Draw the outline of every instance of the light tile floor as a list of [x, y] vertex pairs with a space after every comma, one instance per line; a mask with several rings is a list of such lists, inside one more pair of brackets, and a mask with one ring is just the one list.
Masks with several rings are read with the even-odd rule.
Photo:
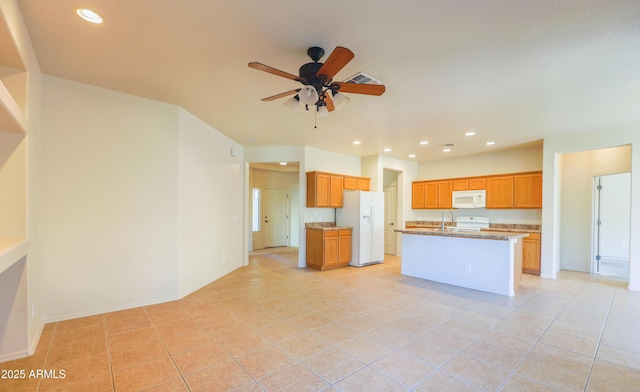
[[511, 298], [400, 276], [400, 258], [387, 256], [384, 264], [322, 272], [297, 268], [295, 248], [253, 254], [249, 264], [181, 300], [173, 302], [47, 324], [36, 352], [32, 357], [0, 364], [2, 370], [46, 370], [63, 378], [0, 379], [0, 391], [412, 391], [636, 391], [640, 389], [640, 293], [626, 291], [626, 284], [615, 279], [565, 271], [554, 280], [525, 275], [516, 296]]

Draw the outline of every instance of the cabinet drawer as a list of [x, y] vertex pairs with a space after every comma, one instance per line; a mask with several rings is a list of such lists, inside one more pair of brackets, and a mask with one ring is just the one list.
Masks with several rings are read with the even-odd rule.
[[327, 237], [338, 237], [339, 235], [339, 230], [327, 230], [324, 232], [324, 236]]
[[339, 235], [340, 236], [350, 236], [351, 234], [351, 230], [347, 229], [340, 229], [339, 231], [338, 229]]
[[524, 237], [525, 240], [540, 240], [541, 236], [540, 233], [529, 233], [529, 235], [528, 237]]

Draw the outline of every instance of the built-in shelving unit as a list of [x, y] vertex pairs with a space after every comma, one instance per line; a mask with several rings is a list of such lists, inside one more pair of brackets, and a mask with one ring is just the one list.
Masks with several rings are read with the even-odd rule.
[[[29, 324], [31, 320], [27, 311], [27, 267], [29, 247], [27, 224], [27, 176], [27, 145], [28, 141], [27, 98], [28, 72], [19, 49], [17, 27], [7, 23], [7, 18], [13, 17], [13, 10], [8, 6], [1, 6], [0, 11], [0, 298], [4, 298], [0, 306], [0, 362], [27, 355], [29, 348]], [[10, 16], [3, 14], [9, 9]]]

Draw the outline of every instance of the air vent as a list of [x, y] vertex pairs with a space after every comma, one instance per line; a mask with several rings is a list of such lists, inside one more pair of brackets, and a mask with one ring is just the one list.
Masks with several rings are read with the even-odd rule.
[[346, 83], [367, 84], [378, 84], [378, 85], [382, 84], [382, 82], [362, 72], [359, 73], [345, 80]]

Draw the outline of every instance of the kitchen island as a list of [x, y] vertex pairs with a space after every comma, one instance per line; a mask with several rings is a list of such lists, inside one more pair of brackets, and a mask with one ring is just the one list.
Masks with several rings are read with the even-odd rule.
[[453, 228], [416, 228], [395, 231], [402, 233], [402, 255], [401, 274], [458, 286], [509, 296], [515, 296], [515, 287], [520, 283], [522, 267], [522, 238], [529, 234], [524, 233], [485, 231], [466, 231]]

